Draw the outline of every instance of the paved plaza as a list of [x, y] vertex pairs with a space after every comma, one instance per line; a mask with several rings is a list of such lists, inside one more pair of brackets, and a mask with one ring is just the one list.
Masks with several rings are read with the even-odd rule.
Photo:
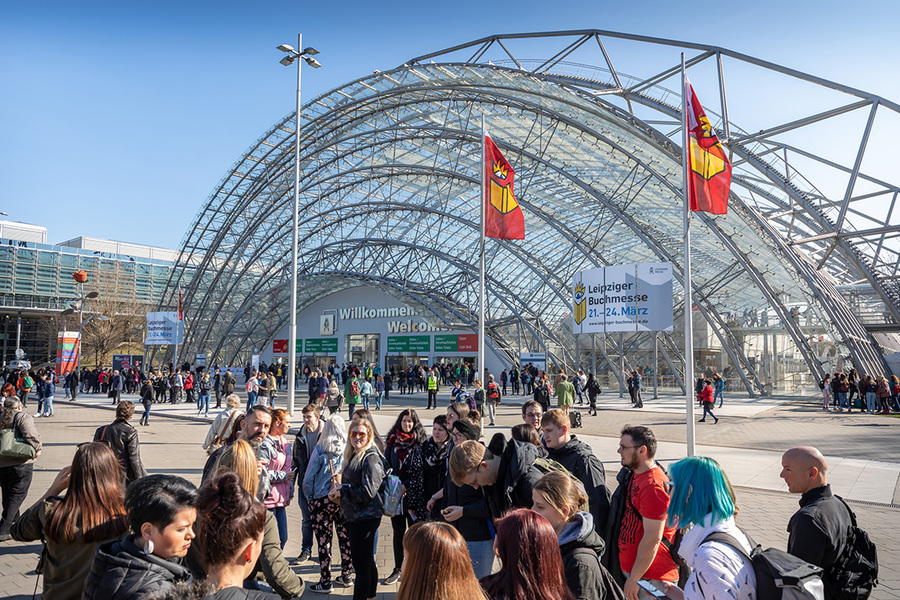
[[[697, 423], [698, 453], [719, 459], [737, 488], [739, 509], [738, 523], [763, 546], [786, 547], [786, 522], [797, 507], [798, 497], [787, 493], [778, 475], [782, 450], [795, 445], [816, 445], [829, 458], [830, 478], [836, 493], [850, 499], [861, 523], [878, 546], [882, 581], [872, 598], [900, 600], [900, 498], [897, 491], [900, 466], [900, 419], [884, 416], [825, 413], [812, 399], [780, 398], [757, 400], [729, 398], [719, 411], [720, 423]], [[584, 416], [584, 428], [574, 432], [591, 445], [606, 467], [608, 478], [612, 484], [619, 465], [615, 451], [622, 425], [643, 423], [654, 429], [661, 442], [657, 457], [665, 463], [684, 457], [684, 421], [677, 414], [678, 396], [662, 393], [660, 400], [652, 400], [652, 391], [645, 396], [645, 409], [630, 409], [627, 397], [623, 400], [615, 393], [603, 393], [599, 417]], [[191, 405], [153, 405], [150, 427], [138, 427], [143, 460], [150, 473], [173, 473], [198, 483], [206, 455], [200, 446], [211, 419], [200, 418]], [[112, 407], [106, 397], [85, 395], [75, 403], [57, 400], [55, 418], [35, 420], [44, 440], [44, 452], [36, 464], [33, 484], [24, 507], [28, 507], [45, 492], [59, 468], [70, 462], [77, 443], [91, 439], [95, 428], [113, 419]], [[36, 581], [34, 570], [40, 543], [0, 543], [0, 563], [4, 575], [0, 582], [0, 597], [21, 600], [31, 597]], [[375, 422], [383, 435], [403, 408], [416, 407], [426, 425], [443, 410], [425, 410], [425, 394], [393, 395], [382, 411], [375, 412]], [[520, 405], [526, 398], [512, 395], [498, 409], [497, 426], [486, 428], [485, 437], [521, 422]], [[377, 558], [380, 578], [387, 576], [393, 566], [390, 523], [386, 519], [381, 527]], [[284, 553], [291, 558], [299, 552], [300, 513], [298, 509], [288, 509], [291, 535]], [[318, 566], [312, 561], [294, 569], [309, 584], [318, 580]], [[394, 599], [396, 586], [379, 586], [378, 599]], [[350, 596], [350, 590], [335, 589], [333, 596]], [[446, 405], [447, 388], [441, 390], [441, 405]], [[298, 407], [306, 402], [304, 394], [298, 393]], [[322, 597], [307, 590], [303, 598]], [[283, 392], [276, 405], [284, 406]]]

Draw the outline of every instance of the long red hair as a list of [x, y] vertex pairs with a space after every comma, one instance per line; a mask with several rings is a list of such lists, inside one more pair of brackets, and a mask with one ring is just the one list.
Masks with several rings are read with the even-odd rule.
[[499, 572], [481, 579], [481, 584], [491, 598], [501, 597], [507, 600], [575, 600], [564, 578], [564, 569], [557, 536], [553, 528], [545, 518], [531, 509], [518, 509], [510, 512], [496, 522], [496, 534], [495, 547], [502, 564]]

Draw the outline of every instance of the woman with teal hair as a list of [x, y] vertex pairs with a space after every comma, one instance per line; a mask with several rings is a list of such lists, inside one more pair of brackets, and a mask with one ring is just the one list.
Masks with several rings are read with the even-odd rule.
[[727, 476], [715, 460], [705, 457], [688, 457], [670, 466], [670, 500], [668, 512], [669, 522], [680, 528], [687, 529], [679, 550], [692, 571], [683, 591], [675, 585], [668, 586], [667, 596], [674, 600], [756, 600], [756, 580], [753, 565], [728, 543], [706, 539], [713, 534], [724, 534], [730, 537], [731, 544], [740, 545], [749, 556], [752, 549], [751, 540], [735, 525], [734, 516], [738, 513], [734, 492]]

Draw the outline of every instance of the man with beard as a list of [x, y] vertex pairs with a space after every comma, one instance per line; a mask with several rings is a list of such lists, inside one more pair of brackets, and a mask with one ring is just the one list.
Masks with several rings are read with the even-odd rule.
[[[259, 449], [269, 432], [272, 421], [272, 410], [268, 407], [261, 405], [256, 405], [251, 408], [241, 423], [241, 429], [237, 439], [241, 439], [249, 443], [259, 455]], [[221, 447], [210, 455], [204, 467], [201, 485], [206, 483], [215, 471], [219, 458], [229, 444]], [[261, 470], [259, 476], [260, 482], [258, 494], [259, 499], [266, 498], [271, 488], [268, 478], [266, 464], [261, 461]]]
[[609, 520], [613, 529], [604, 537], [611, 542], [603, 561], [611, 571], [620, 571], [625, 580], [623, 587], [627, 600], [652, 600], [652, 595], [637, 584], [642, 579], [663, 592], [669, 583], [676, 583], [679, 577], [678, 568], [669, 551], [676, 529], [667, 525], [669, 497], [665, 487], [670, 478], [654, 460], [658, 444], [652, 431], [644, 426], [626, 426], [622, 431], [618, 450], [623, 468], [618, 477], [620, 484], [613, 497], [611, 512], [616, 517]]

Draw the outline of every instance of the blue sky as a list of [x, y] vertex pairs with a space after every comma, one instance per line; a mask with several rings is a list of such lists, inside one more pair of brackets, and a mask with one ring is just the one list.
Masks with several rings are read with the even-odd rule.
[[281, 67], [276, 44], [295, 44], [297, 32], [303, 32], [305, 44], [319, 48], [324, 69], [304, 69], [303, 101], [377, 69], [388, 70], [415, 56], [494, 33], [595, 28], [715, 44], [900, 100], [897, 60], [900, 48], [895, 28], [900, 10], [891, 2], [704, 2], [688, 13], [686, 2], [632, 1], [489, 2], [465, 0], [449, 3], [409, 2], [191, 2], [34, 1], [3, 4], [0, 10], [0, 71], [4, 80], [0, 100], [0, 210], [9, 213], [8, 219], [45, 225], [52, 243], [83, 235], [178, 248], [188, 226], [232, 163], [273, 123], [293, 109], [294, 70]]

